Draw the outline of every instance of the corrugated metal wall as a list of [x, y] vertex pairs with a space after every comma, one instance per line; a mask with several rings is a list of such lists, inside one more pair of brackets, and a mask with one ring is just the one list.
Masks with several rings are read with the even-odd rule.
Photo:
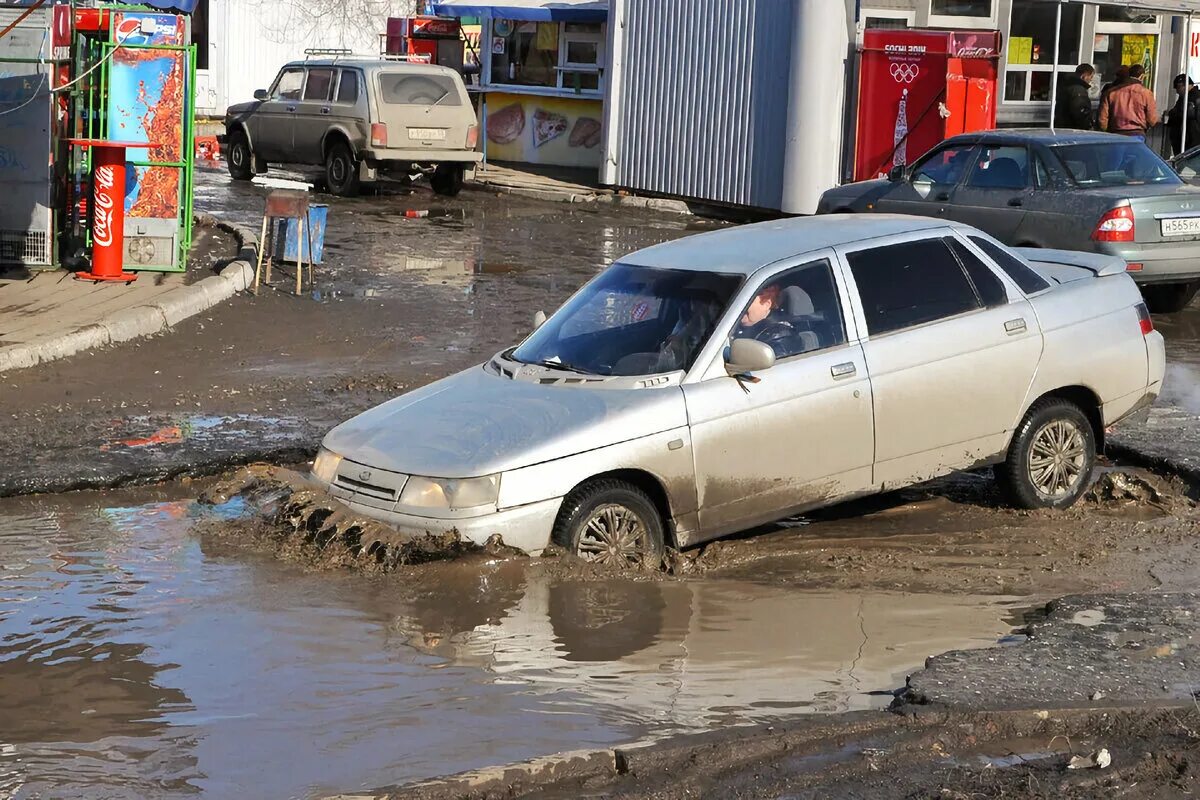
[[622, 67], [615, 77], [620, 101], [613, 110], [615, 126], [609, 156], [615, 160], [615, 185], [641, 191], [767, 208], [778, 208], [782, 197], [793, 5], [792, 0], [615, 0], [613, 9], [623, 25]]

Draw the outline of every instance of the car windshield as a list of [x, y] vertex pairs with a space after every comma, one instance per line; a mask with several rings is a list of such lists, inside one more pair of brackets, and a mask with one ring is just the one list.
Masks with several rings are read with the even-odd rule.
[[1173, 170], [1140, 141], [1131, 139], [1126, 142], [1100, 143], [1056, 146], [1051, 149], [1078, 186], [1082, 187], [1101, 186], [1119, 186], [1149, 184], [1180, 184], [1180, 180]]
[[741, 282], [742, 276], [697, 271], [650, 268], [618, 264], [612, 266], [577, 293], [512, 354], [516, 361], [603, 376], [635, 376], [689, 369]]

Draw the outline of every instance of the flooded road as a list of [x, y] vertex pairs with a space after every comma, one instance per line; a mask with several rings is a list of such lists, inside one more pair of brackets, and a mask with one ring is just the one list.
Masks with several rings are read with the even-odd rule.
[[1028, 602], [1011, 598], [807, 590], [740, 580], [643, 581], [561, 580], [527, 560], [432, 565], [406, 576], [378, 578], [304, 571], [194, 535], [192, 524], [213, 510], [149, 489], [142, 492], [0, 502], [0, 793], [7, 797], [304, 797], [400, 782], [556, 752], [803, 713], [882, 707], [927, 656], [953, 648], [992, 645], [1011, 630]]

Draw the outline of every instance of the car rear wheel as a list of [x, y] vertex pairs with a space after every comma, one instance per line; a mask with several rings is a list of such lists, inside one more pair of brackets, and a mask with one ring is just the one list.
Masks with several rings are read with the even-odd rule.
[[227, 155], [229, 173], [233, 179], [243, 181], [252, 179], [254, 175], [253, 168], [253, 156], [248, 138], [243, 131], [237, 130], [230, 134]]
[[439, 164], [430, 178], [431, 186], [436, 194], [453, 197], [459, 194], [463, 186], [465, 178], [465, 168], [458, 164]]
[[1175, 313], [1181, 311], [1189, 305], [1200, 291], [1200, 282], [1156, 284], [1141, 287], [1142, 294], [1150, 311], [1154, 313]]
[[589, 482], [575, 489], [565, 498], [554, 528], [553, 540], [574, 555], [588, 562], [621, 569], [660, 568], [665, 552], [664, 523], [653, 501], [644, 491], [624, 481], [606, 479]]
[[347, 144], [341, 141], [334, 141], [327, 149], [325, 161], [326, 182], [329, 192], [337, 196], [346, 197], [358, 196], [360, 188], [360, 182], [357, 162]]
[[996, 476], [1014, 505], [1028, 509], [1054, 508], [1061, 509], [1072, 506], [1088, 487], [1096, 462], [1096, 438], [1090, 421], [1078, 406], [1066, 400], [1052, 398], [1038, 402], [1032, 407], [1016, 431], [1005, 462], [996, 467]]

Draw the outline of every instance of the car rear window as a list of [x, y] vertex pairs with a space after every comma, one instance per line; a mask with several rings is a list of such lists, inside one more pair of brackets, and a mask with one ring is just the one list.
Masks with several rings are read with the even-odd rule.
[[1049, 287], [1049, 283], [1025, 264], [1002, 248], [990, 241], [979, 237], [971, 236], [970, 240], [982, 249], [1026, 294], [1032, 294], [1043, 290]]
[[442, 75], [430, 75], [400, 72], [392, 73], [385, 73], [378, 75], [381, 101], [388, 104], [430, 106], [436, 104], [440, 106], [459, 106], [463, 102], [455, 79]]
[[983, 305], [988, 309], [1008, 303], [1007, 293], [1001, 281], [988, 266], [956, 238], [947, 237], [944, 240], [957, 257], [960, 263], [966, 271]]
[[1074, 182], [1081, 187], [1155, 184], [1160, 185], [1178, 184], [1183, 183], [1171, 168], [1140, 141], [1130, 139], [1126, 141], [1055, 146], [1051, 149]]
[[956, 258], [944, 242], [938, 238], [883, 246], [850, 253], [846, 255], [858, 289], [870, 335], [879, 335], [961, 314], [981, 307], [976, 291]]

